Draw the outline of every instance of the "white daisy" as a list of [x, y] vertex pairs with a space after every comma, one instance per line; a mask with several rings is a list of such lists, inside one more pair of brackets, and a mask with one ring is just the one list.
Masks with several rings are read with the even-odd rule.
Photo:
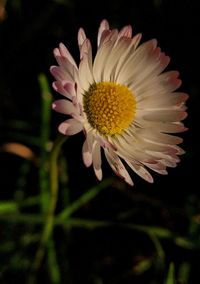
[[82, 148], [83, 160], [87, 168], [92, 164], [98, 180], [102, 180], [101, 157], [101, 146], [104, 151], [107, 160], [114, 172], [132, 186], [133, 182], [124, 164], [125, 163], [135, 172], [149, 183], [154, 181], [147, 168], [161, 174], [167, 174], [166, 167], [175, 167], [179, 161], [179, 155], [185, 152], [176, 145], [183, 141], [177, 136], [166, 134], [182, 132], [186, 129], [181, 121], [187, 116], [185, 104], [188, 95], [180, 92], [174, 92], [181, 84], [178, 71], [170, 71], [162, 73], [171, 59], [163, 53], [157, 45], [157, 41], [153, 39], [140, 45], [141, 33], [132, 37], [132, 26], [126, 26], [119, 31], [115, 29], [111, 30], [107, 21], [103, 19], [99, 28], [97, 42], [97, 52], [93, 61], [91, 44], [81, 27], [78, 33], [78, 43], [80, 51], [80, 62], [79, 67], [67, 49], [62, 43], [53, 52], [59, 66], [51, 66], [51, 72], [56, 80], [53, 84], [54, 89], [66, 98], [53, 102], [53, 109], [61, 113], [72, 116], [59, 125], [59, 131], [65, 135], [73, 135], [83, 130], [86, 138]]

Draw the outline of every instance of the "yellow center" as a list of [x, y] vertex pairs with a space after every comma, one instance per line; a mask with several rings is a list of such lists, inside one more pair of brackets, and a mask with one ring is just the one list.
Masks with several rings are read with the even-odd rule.
[[94, 83], [84, 95], [84, 100], [83, 102], [84, 110], [87, 116], [87, 118], [91, 126], [96, 129], [102, 134], [107, 135], [113, 135], [122, 133], [130, 124], [133, 120], [135, 115], [136, 107], [136, 103], [135, 98], [132, 92], [125, 85], [121, 85], [113, 82], [102, 82], [98, 83]]

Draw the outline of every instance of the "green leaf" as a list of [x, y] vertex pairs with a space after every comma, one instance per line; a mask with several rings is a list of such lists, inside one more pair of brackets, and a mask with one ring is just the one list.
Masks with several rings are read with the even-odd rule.
[[169, 267], [169, 269], [166, 281], [165, 280], [165, 284], [175, 284], [176, 283], [175, 280], [175, 272], [174, 265], [172, 262]]
[[18, 212], [18, 206], [15, 202], [9, 201], [1, 201], [0, 204], [0, 214], [10, 212]]
[[49, 145], [50, 131], [51, 109], [52, 96], [50, 92], [50, 89], [49, 84], [47, 78], [44, 74], [40, 74], [38, 78], [41, 94], [41, 117], [40, 138], [40, 160], [39, 175], [39, 179], [41, 194], [40, 193], [41, 199], [41, 207], [43, 212], [47, 212], [48, 208], [49, 200], [49, 186], [50, 188], [49, 181], [48, 160], [49, 156], [48, 149]]

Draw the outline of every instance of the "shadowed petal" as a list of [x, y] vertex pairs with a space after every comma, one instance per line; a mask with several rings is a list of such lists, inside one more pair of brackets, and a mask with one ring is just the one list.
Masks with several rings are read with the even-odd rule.
[[101, 158], [100, 145], [96, 140], [93, 145], [92, 154], [93, 166], [96, 177], [100, 180], [102, 179], [102, 175], [101, 162]]
[[69, 135], [70, 136], [78, 133], [83, 130], [83, 125], [78, 121], [74, 119], [69, 119], [59, 125], [59, 128], [58, 128], [61, 133], [65, 135]]
[[132, 170], [145, 180], [150, 183], [153, 183], [153, 179], [149, 172], [142, 166], [135, 163], [132, 163], [127, 160], [126, 161], [126, 162]]
[[98, 31], [97, 41], [97, 45], [99, 46], [101, 41], [102, 35], [103, 32], [107, 30], [109, 30], [109, 25], [108, 21], [104, 19], [101, 23]]
[[129, 185], [133, 186], [133, 182], [131, 178], [121, 161], [117, 155], [113, 152], [109, 151], [106, 149], [105, 150], [105, 154], [106, 158], [114, 172], [119, 176], [123, 178]]
[[63, 100], [58, 100], [54, 102], [53, 101], [52, 108], [58, 112], [65, 114], [69, 114], [70, 115], [74, 114], [75, 115], [79, 115], [77, 108], [73, 105], [70, 101], [62, 99]]
[[86, 141], [85, 139], [82, 150], [83, 161], [86, 167], [87, 167], [91, 166], [92, 162], [92, 153], [89, 147], [88, 142], [86, 137]]

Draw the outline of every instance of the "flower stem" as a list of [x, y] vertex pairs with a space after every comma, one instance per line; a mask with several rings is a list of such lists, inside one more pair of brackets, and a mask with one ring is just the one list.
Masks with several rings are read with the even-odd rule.
[[58, 190], [58, 171], [57, 162], [61, 146], [66, 141], [67, 137], [63, 136], [59, 136], [55, 142], [53, 146], [52, 150], [50, 154], [49, 166], [50, 174], [50, 195], [49, 206], [46, 218], [46, 221], [44, 225], [42, 234], [39, 247], [38, 248], [33, 266], [34, 271], [38, 270], [40, 266], [44, 256], [45, 251], [45, 247], [47, 244], [52, 232], [54, 224], [54, 215], [56, 207], [57, 202]]

